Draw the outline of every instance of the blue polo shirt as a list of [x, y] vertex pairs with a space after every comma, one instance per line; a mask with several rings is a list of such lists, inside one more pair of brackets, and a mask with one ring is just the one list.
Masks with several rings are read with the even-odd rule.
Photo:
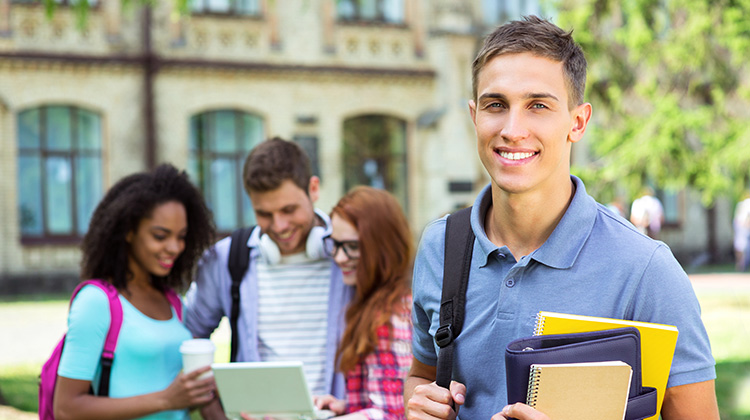
[[[611, 212], [588, 195], [580, 179], [570, 176], [575, 188], [574, 197], [559, 224], [541, 247], [517, 261], [506, 246], [498, 247], [489, 240], [484, 229], [485, 215], [492, 201], [490, 186], [486, 187], [475, 201], [471, 215], [471, 225], [476, 236], [468, 287], [464, 326], [455, 343], [453, 378], [467, 386], [466, 404], [460, 410], [461, 418], [488, 419], [507, 404], [504, 358], [505, 347], [512, 340], [533, 334], [536, 315], [540, 310], [652, 322], [674, 325], [680, 330], [667, 387], [715, 379], [715, 364], [706, 332], [700, 317], [700, 308], [689, 279], [666, 245], [641, 234], [627, 221]], [[434, 341], [434, 335], [439, 326], [439, 312], [442, 282], [445, 223], [444, 217], [425, 227], [415, 263], [413, 283], [414, 319], [413, 354], [421, 363], [436, 366], [438, 348]]]

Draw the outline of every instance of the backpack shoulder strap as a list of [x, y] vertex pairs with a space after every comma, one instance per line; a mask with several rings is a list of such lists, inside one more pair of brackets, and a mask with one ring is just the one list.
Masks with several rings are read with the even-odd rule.
[[470, 224], [471, 206], [460, 210], [448, 216], [446, 223], [443, 282], [440, 312], [440, 326], [436, 332], [435, 339], [439, 347], [436, 378], [437, 385], [449, 388], [452, 376], [454, 341], [461, 331], [463, 325], [465, 308], [466, 294], [470, 270], [475, 236]]
[[115, 351], [120, 330], [122, 325], [123, 315], [122, 306], [119, 299], [119, 294], [117, 290], [111, 283], [98, 279], [82, 281], [75, 289], [71, 298], [71, 302], [81, 288], [88, 284], [95, 285], [105, 292], [109, 300], [110, 318], [110, 326], [105, 341], [100, 361], [102, 367], [100, 381], [97, 395], [102, 396], [108, 396], [111, 371]]
[[231, 338], [230, 361], [232, 362], [236, 361], [238, 337], [237, 326], [239, 316], [240, 302], [240, 284], [249, 266], [249, 258], [250, 250], [247, 243], [252, 232], [255, 226], [236, 229], [231, 235], [231, 241], [228, 259], [228, 269], [232, 280], [230, 293], [232, 302], [231, 306], [230, 321]]
[[174, 308], [179, 320], [182, 321], [182, 301], [176, 292], [170, 288], [166, 288], [165, 295], [171, 306]]

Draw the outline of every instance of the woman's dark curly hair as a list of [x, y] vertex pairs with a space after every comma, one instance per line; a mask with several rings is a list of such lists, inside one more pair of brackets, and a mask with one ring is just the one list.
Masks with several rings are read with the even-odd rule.
[[152, 171], [133, 174], [122, 179], [110, 188], [95, 210], [91, 219], [88, 231], [84, 237], [81, 247], [83, 254], [81, 266], [82, 279], [98, 278], [110, 281], [119, 290], [126, 290], [128, 281], [133, 277], [128, 264], [130, 247], [126, 239], [127, 233], [136, 231], [142, 219], [150, 216], [155, 207], [166, 202], [175, 201], [182, 203], [186, 210], [188, 227], [185, 242], [185, 249], [176, 260], [170, 273], [164, 277], [152, 276], [152, 285], [163, 292], [168, 287], [178, 290], [184, 290], [194, 267], [205, 249], [209, 247], [214, 239], [215, 229], [210, 211], [206, 206], [201, 193], [189, 180], [186, 173], [178, 171], [175, 167], [169, 164], [162, 164]]

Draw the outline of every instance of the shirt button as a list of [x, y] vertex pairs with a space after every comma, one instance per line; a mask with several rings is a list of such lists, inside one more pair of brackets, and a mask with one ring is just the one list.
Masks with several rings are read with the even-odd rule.
[[506, 286], [509, 287], [513, 287], [515, 284], [515, 280], [514, 278], [510, 278], [506, 280]]

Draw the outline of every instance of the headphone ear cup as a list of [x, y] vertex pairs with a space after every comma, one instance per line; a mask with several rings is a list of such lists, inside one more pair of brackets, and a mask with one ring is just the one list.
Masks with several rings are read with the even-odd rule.
[[306, 243], [306, 253], [309, 258], [315, 260], [322, 259], [327, 257], [324, 247], [323, 239], [329, 234], [325, 227], [319, 226], [314, 226], [309, 233]]
[[277, 244], [266, 234], [262, 234], [260, 238], [259, 245], [258, 247], [261, 255], [265, 261], [269, 265], [278, 265], [281, 259], [281, 254]]

